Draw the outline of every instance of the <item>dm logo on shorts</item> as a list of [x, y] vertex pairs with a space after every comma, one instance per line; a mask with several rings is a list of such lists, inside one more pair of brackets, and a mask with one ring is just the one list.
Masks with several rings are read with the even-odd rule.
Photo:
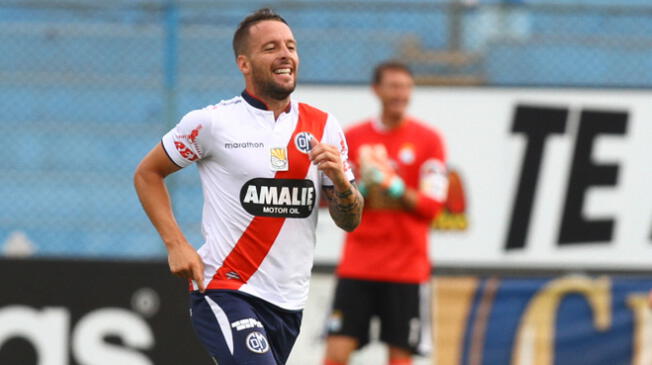
[[261, 332], [255, 331], [251, 333], [246, 337], [246, 345], [249, 350], [255, 353], [260, 353], [258, 354], [266, 353], [269, 349], [269, 345], [267, 339]]
[[294, 140], [296, 148], [300, 151], [304, 153], [309, 153], [311, 149], [310, 144], [310, 140], [314, 138], [314, 137], [311, 133], [307, 132], [301, 132], [296, 135]]

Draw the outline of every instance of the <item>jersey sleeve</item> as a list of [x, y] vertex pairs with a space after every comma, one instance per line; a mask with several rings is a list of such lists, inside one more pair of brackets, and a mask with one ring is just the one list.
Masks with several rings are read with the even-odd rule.
[[209, 133], [208, 129], [210, 120], [210, 112], [205, 109], [201, 109], [192, 111], [185, 115], [175, 127], [162, 137], [162, 145], [169, 158], [177, 165], [183, 168], [208, 156], [209, 154], [209, 145], [208, 141]]
[[348, 149], [348, 162], [354, 176], [355, 177], [359, 177], [358, 154], [358, 149], [359, 147], [357, 141], [357, 137], [360, 133], [353, 133], [351, 128], [345, 130], [344, 133]]
[[419, 174], [419, 194], [415, 212], [426, 219], [432, 220], [439, 212], [445, 203], [448, 190], [448, 174], [446, 164], [446, 156], [444, 143], [440, 135], [435, 133], [429, 144], [430, 148], [428, 150], [424, 160], [420, 165]]
[[[338, 148], [347, 180], [352, 181], [355, 179], [348, 157], [348, 147], [344, 133], [339, 123], [336, 118], [329, 114], [326, 124], [322, 141], [324, 143], [335, 146]], [[321, 183], [324, 186], [331, 186], [335, 184], [324, 174], [322, 174]]]

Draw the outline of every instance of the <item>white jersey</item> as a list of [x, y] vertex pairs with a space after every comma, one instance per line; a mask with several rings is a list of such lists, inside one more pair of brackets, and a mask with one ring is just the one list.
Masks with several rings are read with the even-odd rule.
[[276, 121], [274, 115], [263, 103], [246, 92], [240, 96], [187, 114], [161, 141], [164, 149], [172, 161], [181, 167], [197, 162], [204, 195], [202, 230], [205, 241], [198, 252], [205, 264], [205, 284], [207, 289], [224, 289], [239, 290], [267, 301], [282, 308], [293, 310], [302, 309], [307, 298], [310, 272], [312, 268], [320, 187], [334, 184], [308, 160], [310, 138], [339, 147], [348, 180], [353, 180], [353, 175], [347, 164], [347, 145], [341, 128], [334, 117], [308, 105], [292, 101]]

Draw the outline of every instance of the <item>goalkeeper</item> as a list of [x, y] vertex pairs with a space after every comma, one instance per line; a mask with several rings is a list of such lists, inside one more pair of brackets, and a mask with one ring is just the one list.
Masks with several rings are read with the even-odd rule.
[[428, 233], [430, 224], [442, 207], [447, 193], [447, 179], [444, 144], [439, 133], [405, 114], [413, 86], [413, 78], [409, 69], [401, 63], [387, 62], [376, 67], [373, 76], [373, 89], [382, 107], [380, 115], [357, 124], [347, 131], [346, 136], [349, 146], [349, 156], [361, 180], [360, 191], [366, 196], [361, 225], [354, 232], [347, 234], [341, 261], [337, 269], [338, 280], [333, 307], [328, 320], [328, 337], [324, 365], [346, 365], [353, 351], [362, 347], [369, 342], [369, 324], [372, 317], [380, 318], [380, 340], [388, 345], [389, 365], [412, 364], [412, 355], [429, 353], [431, 343], [429, 321], [429, 294], [430, 264], [428, 250]]

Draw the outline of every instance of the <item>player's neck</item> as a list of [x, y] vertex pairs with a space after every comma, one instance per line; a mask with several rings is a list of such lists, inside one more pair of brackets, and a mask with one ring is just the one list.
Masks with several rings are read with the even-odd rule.
[[405, 115], [401, 114], [391, 114], [384, 111], [383, 111], [381, 115], [381, 122], [384, 127], [389, 130], [397, 128], [401, 126], [405, 121], [406, 120]]
[[289, 97], [281, 101], [274, 100], [272, 101], [265, 101], [267, 102], [270, 109], [274, 112], [274, 116], [275, 120], [278, 119], [279, 115], [284, 112], [288, 112], [289, 102], [290, 104], [290, 99]]
[[267, 105], [268, 109], [274, 112], [274, 116], [275, 120], [278, 119], [279, 115], [284, 112], [288, 111], [288, 109], [290, 102], [290, 96], [282, 100], [278, 100], [273, 98], [265, 98], [264, 96], [260, 96], [261, 100]]
[[265, 94], [258, 91], [253, 87], [247, 87], [246, 91], [248, 94], [262, 102], [268, 110], [273, 111], [275, 120], [278, 119], [279, 115], [284, 112], [288, 111], [290, 103], [290, 96], [286, 97], [285, 99], [279, 100], [265, 95]]

